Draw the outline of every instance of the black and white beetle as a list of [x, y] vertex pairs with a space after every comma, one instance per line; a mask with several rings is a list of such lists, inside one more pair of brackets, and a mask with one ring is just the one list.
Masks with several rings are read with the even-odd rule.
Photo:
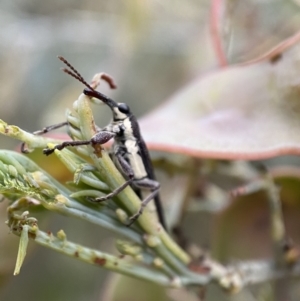
[[147, 189], [151, 191], [149, 195], [142, 201], [141, 206], [138, 212], [130, 218], [130, 225], [141, 215], [144, 209], [151, 200], [154, 199], [159, 221], [166, 230], [166, 225], [162, 207], [159, 195], [160, 184], [156, 181], [149, 153], [146, 145], [141, 135], [139, 125], [135, 116], [132, 114], [128, 105], [124, 103], [118, 103], [101, 93], [92, 88], [72, 66], [63, 58], [59, 57], [72, 71], [66, 69], [62, 69], [67, 73], [74, 77], [86, 86], [83, 92], [87, 96], [99, 99], [111, 109], [113, 116], [112, 122], [94, 135], [89, 141], [67, 141], [55, 146], [53, 149], [44, 149], [44, 154], [49, 155], [54, 152], [55, 149], [60, 150], [68, 146], [93, 145], [102, 145], [114, 137], [114, 142], [112, 148], [112, 157], [118, 169], [126, 179], [125, 183], [104, 197], [96, 198], [94, 202], [101, 202], [113, 197], [119, 193], [129, 185], [141, 196], [140, 189]]

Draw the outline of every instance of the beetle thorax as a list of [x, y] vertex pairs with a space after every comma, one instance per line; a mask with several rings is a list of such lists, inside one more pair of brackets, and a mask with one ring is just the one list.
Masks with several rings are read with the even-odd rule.
[[120, 111], [116, 106], [114, 109], [113, 107], [113, 116], [114, 120], [123, 120], [127, 118], [128, 116], [125, 114], [121, 112]]

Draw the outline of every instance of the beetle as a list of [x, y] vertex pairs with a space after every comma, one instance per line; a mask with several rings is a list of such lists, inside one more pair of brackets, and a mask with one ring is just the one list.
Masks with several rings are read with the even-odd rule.
[[139, 125], [137, 119], [132, 113], [128, 105], [124, 103], [118, 103], [107, 96], [95, 90], [92, 86], [88, 84], [73, 66], [68, 61], [61, 57], [58, 58], [67, 65], [71, 70], [65, 68], [62, 70], [75, 78], [86, 86], [83, 93], [89, 97], [99, 99], [111, 109], [113, 117], [112, 122], [102, 129], [97, 131], [95, 135], [90, 140], [84, 141], [67, 141], [57, 145], [53, 148], [47, 148], [43, 150], [44, 154], [49, 155], [53, 153], [55, 149], [60, 150], [66, 147], [71, 146], [89, 145], [95, 146], [103, 144], [114, 138], [112, 149], [112, 158], [118, 169], [125, 178], [126, 182], [115, 190], [105, 196], [94, 199], [95, 202], [102, 202], [115, 196], [129, 185], [135, 190], [139, 197], [141, 197], [140, 189], [146, 189], [150, 190], [149, 195], [142, 200], [140, 208], [137, 213], [130, 217], [130, 225], [141, 215], [144, 209], [151, 200], [154, 199], [159, 221], [166, 230], [166, 224], [159, 194], [160, 185], [155, 176], [149, 152], [141, 134]]

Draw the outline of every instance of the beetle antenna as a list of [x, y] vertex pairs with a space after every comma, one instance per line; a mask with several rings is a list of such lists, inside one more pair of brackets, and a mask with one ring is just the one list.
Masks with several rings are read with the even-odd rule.
[[76, 79], [80, 82], [82, 83], [88, 88], [94, 91], [94, 89], [88, 84], [77, 70], [63, 57], [62, 56], [58, 56], [59, 61], [60, 60], [70, 68], [70, 70], [66, 68], [62, 68], [62, 71], [68, 74]]
[[100, 80], [103, 79], [108, 84], [111, 89], [115, 89], [117, 87], [115, 83], [113, 78], [109, 75], [105, 73], [99, 73], [95, 75], [91, 84], [88, 84], [81, 75], [65, 58], [61, 56], [58, 56], [59, 60], [60, 60], [66, 65], [70, 68], [70, 70], [66, 68], [62, 68], [62, 71], [68, 74], [76, 79], [83, 84], [88, 88], [93, 91], [95, 91], [95, 90], [100, 83]]
[[73, 73], [77, 75], [77, 79], [80, 78], [83, 80], [84, 80], [80, 73], [63, 57], [62, 56], [58, 56], [58, 59], [62, 61], [66, 66], [70, 68]]
[[83, 83], [86, 87], [93, 91], [94, 91], [94, 88], [90, 87], [92, 86], [90, 85], [80, 76], [79, 76], [68, 69], [66, 68], [62, 68], [61, 70], [66, 73], [68, 74], [79, 81], [79, 82]]

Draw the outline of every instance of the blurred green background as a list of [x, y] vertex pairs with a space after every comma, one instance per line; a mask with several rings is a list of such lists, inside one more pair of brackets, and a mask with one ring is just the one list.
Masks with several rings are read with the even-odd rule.
[[[135, 115], [140, 116], [164, 100], [201, 70], [207, 70], [215, 65], [213, 51], [209, 42], [208, 29], [209, 1], [166, 2], [152, 1], [62, 1], [42, 3], [38, 1], [1, 1], [0, 7], [1, 37], [0, 59], [1, 69], [1, 114], [8, 123], [16, 124], [25, 129], [32, 131], [64, 119], [64, 111], [78, 96], [83, 86], [59, 70], [62, 64], [55, 56], [60, 55], [66, 57], [81, 73], [89, 81], [96, 72], [104, 71], [113, 76], [118, 84], [118, 90], [110, 92], [104, 83], [101, 90], [119, 101], [124, 101], [134, 108]], [[105, 124], [108, 120], [106, 110], [99, 119]]]

